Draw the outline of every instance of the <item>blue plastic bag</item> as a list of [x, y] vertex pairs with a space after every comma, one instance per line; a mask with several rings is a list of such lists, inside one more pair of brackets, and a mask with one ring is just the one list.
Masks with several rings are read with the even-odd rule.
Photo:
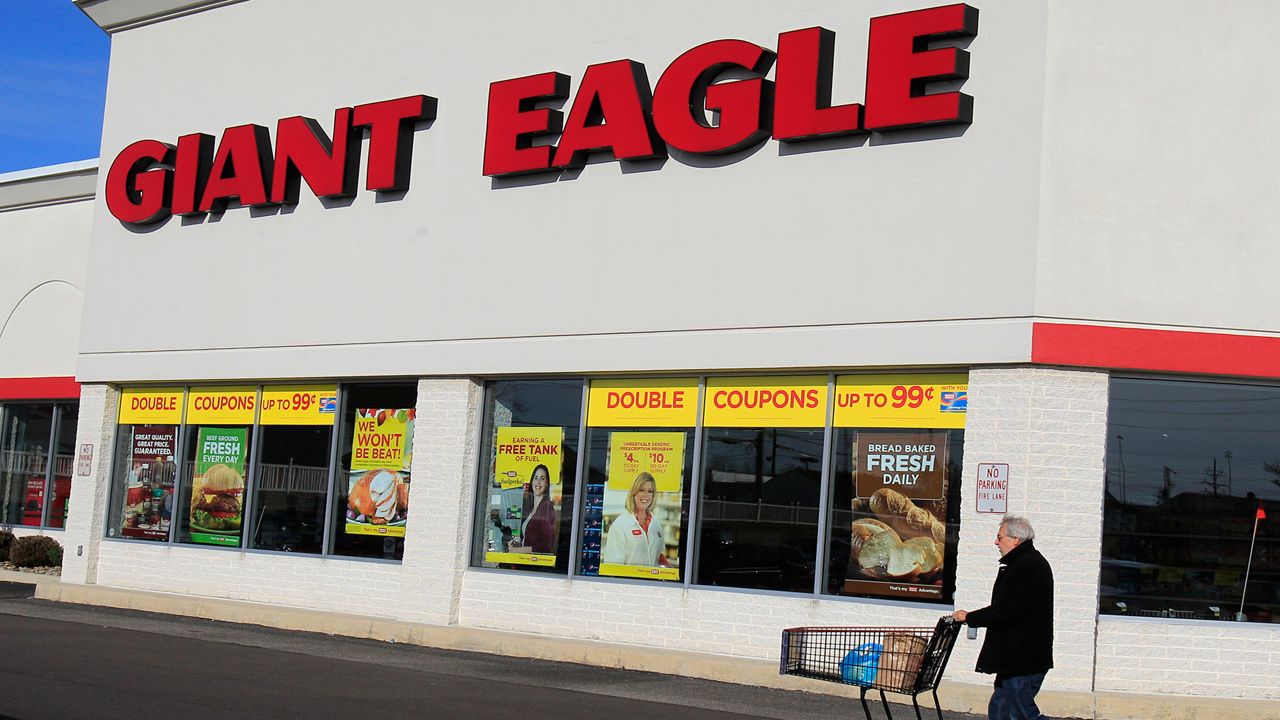
[[878, 643], [865, 643], [848, 652], [839, 664], [842, 678], [844, 682], [866, 687], [872, 686], [876, 678], [880, 656], [884, 647]]

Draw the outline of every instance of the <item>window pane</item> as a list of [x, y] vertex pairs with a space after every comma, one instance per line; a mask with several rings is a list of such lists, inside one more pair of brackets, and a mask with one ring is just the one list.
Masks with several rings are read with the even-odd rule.
[[64, 527], [69, 507], [69, 498], [72, 477], [76, 464], [76, 438], [78, 414], [78, 405], [59, 406], [58, 424], [56, 432], [54, 464], [49, 506], [46, 523], [49, 527], [60, 528]]
[[244, 495], [253, 429], [253, 425], [215, 426], [187, 426], [184, 442], [185, 461], [179, 508], [178, 542], [240, 548], [244, 513]]
[[[1109, 422], [1100, 611], [1105, 614], [1235, 620], [1242, 602], [1245, 619], [1257, 622], [1280, 622], [1280, 538], [1273, 519], [1280, 513], [1280, 387], [1200, 382], [1113, 378], [1110, 385]], [[1269, 519], [1256, 522], [1260, 508]]]
[[482, 464], [471, 562], [478, 566], [560, 573], [568, 572], [569, 527], [575, 494], [582, 393], [581, 380], [520, 380], [492, 382], [488, 385], [481, 457], [488, 459]]
[[289, 551], [307, 553], [320, 553], [322, 549], [332, 434], [332, 427], [316, 425], [266, 425], [261, 428], [259, 456], [255, 474], [251, 546], [258, 549]]
[[5, 407], [3, 427], [0, 431], [0, 490], [3, 494], [3, 504], [0, 508], [0, 524], [32, 526], [41, 526], [53, 420], [53, 407], [49, 405], [34, 405], [12, 404]]
[[346, 387], [339, 447], [341, 460], [335, 495], [335, 521], [331, 531], [332, 553], [337, 555], [401, 560], [403, 556], [404, 538], [408, 528], [408, 502], [413, 428], [415, 423], [416, 383], [399, 383], [350, 385]]
[[695, 577], [698, 584], [804, 592], [813, 592], [817, 539], [817, 527], [824, 432], [820, 429], [764, 428], [710, 428], [705, 430], [698, 560]]
[[113, 495], [110, 508], [108, 536], [157, 541], [167, 541], [174, 507], [173, 496], [177, 472], [176, 462], [178, 425], [119, 425], [117, 435], [112, 487]]
[[683, 580], [686, 537], [693, 461], [694, 430], [686, 428], [596, 428], [589, 430], [589, 481], [586, 486], [581, 574], [679, 581]]
[[963, 452], [963, 430], [836, 428], [834, 435], [834, 466], [825, 592], [830, 594], [950, 602], [954, 591], [956, 540], [958, 536], [960, 475]]

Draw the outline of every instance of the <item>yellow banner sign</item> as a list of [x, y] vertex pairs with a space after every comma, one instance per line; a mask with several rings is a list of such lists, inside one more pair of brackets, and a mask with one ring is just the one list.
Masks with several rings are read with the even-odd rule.
[[526, 482], [532, 482], [533, 472], [539, 467], [545, 468], [548, 474], [548, 484], [559, 485], [561, 480], [563, 428], [559, 427], [499, 427], [497, 433], [497, 452], [495, 460], [495, 478], [502, 490], [522, 487]]
[[899, 374], [842, 376], [837, 378], [834, 423], [836, 427], [939, 428], [964, 429], [967, 406], [967, 373], [948, 374]]
[[182, 402], [183, 388], [122, 388], [118, 416], [118, 424], [126, 424], [179, 425], [182, 420]]
[[696, 423], [698, 400], [698, 380], [694, 378], [664, 378], [660, 379], [598, 380], [590, 384], [587, 425], [594, 427], [693, 427]]
[[629, 491], [639, 473], [648, 472], [654, 479], [656, 492], [681, 492], [683, 479], [685, 432], [612, 432], [610, 438], [607, 488], [615, 490]]
[[187, 396], [187, 423], [195, 425], [253, 425], [256, 414], [257, 392], [256, 387], [208, 387], [206, 388], [191, 388]]
[[264, 425], [318, 425], [329, 426], [333, 425], [337, 407], [337, 388], [332, 385], [317, 386], [313, 385], [305, 386], [265, 386], [262, 393], [260, 422]]
[[611, 563], [601, 563], [599, 570], [600, 574], [608, 576], [648, 579], [673, 580], [679, 580], [679, 569], [672, 567], [646, 566]]
[[707, 382], [707, 399], [704, 414], [704, 427], [824, 427], [826, 422], [827, 402], [827, 376], [766, 377], [742, 377], [710, 378]]
[[554, 566], [556, 562], [556, 554], [548, 554], [516, 553], [502, 552], [485, 552], [485, 562], [541, 566]]
[[347, 523], [344, 531], [350, 534], [365, 535], [380, 535], [386, 537], [406, 537], [406, 529], [403, 524], [397, 525], [376, 525], [356, 523]]
[[412, 450], [412, 434], [415, 417], [414, 409], [408, 408], [391, 409], [357, 408], [355, 412], [355, 427], [353, 435], [350, 467], [352, 471], [382, 469], [408, 472], [411, 466]]

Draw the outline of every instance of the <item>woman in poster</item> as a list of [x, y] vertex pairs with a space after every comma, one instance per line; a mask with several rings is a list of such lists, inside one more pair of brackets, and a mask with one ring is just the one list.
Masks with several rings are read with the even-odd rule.
[[641, 472], [633, 483], [625, 502], [625, 510], [616, 517], [610, 525], [602, 552], [601, 563], [636, 565], [651, 567], [657, 566], [670, 567], [663, 553], [665, 545], [659, 522], [654, 522], [653, 511], [656, 495], [656, 481], [649, 472]]
[[549, 470], [546, 465], [539, 464], [532, 471], [529, 482], [524, 489], [521, 533], [527, 552], [546, 554], [554, 554], [556, 550], [556, 538], [558, 527], [558, 517], [550, 497], [550, 479]]

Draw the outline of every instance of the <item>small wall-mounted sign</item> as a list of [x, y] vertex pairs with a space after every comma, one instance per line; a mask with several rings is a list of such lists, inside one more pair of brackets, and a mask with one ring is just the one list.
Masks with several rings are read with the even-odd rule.
[[979, 463], [978, 468], [978, 475], [976, 485], [976, 508], [979, 513], [1003, 514], [1008, 512], [1009, 465], [1004, 463]]
[[90, 443], [80, 444], [78, 453], [77, 472], [77, 476], [87, 476], [91, 474], [94, 446]]

